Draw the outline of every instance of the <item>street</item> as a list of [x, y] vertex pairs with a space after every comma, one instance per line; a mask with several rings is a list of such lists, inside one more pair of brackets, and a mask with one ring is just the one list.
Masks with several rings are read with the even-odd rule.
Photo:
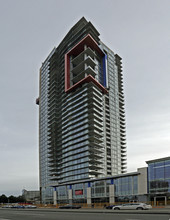
[[113, 212], [105, 211], [97, 213], [98, 212], [87, 212], [83, 210], [83, 212], [79, 211], [67, 211], [69, 210], [63, 211], [43, 210], [39, 209], [35, 210], [20, 210], [4, 209], [0, 209], [0, 220], [32, 220], [36, 219], [37, 220], [54, 220], [52, 219], [59, 220], [77, 220], [75, 219], [86, 220], [116, 220], [170, 220], [170, 214], [160, 213], [161, 212], [155, 213], [144, 212], [143, 214], [140, 212], [134, 212], [130, 213], [122, 212]]

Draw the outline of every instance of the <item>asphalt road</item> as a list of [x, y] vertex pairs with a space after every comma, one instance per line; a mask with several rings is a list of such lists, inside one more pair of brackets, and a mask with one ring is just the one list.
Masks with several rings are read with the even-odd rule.
[[142, 214], [141, 212], [133, 212], [131, 213], [119, 212], [113, 213], [115, 212], [109, 212], [105, 211], [97, 213], [98, 212], [92, 212], [71, 211], [67, 211], [67, 210], [63, 212], [58, 211], [40, 210], [42, 209], [32, 210], [20, 210], [4, 209], [0, 209], [0, 220], [35, 220], [33, 219], [40, 220], [91, 220], [170, 220], [170, 214], [160, 213], [152, 213], [146, 212]]

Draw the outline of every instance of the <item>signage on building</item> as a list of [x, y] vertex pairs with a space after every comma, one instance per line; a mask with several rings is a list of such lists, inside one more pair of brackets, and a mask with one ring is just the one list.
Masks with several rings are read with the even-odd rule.
[[83, 190], [75, 190], [75, 195], [83, 195]]

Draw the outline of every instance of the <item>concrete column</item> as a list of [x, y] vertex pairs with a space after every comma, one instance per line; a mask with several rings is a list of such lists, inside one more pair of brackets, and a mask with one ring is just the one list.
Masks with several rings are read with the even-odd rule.
[[[84, 56], [84, 60], [88, 59], [87, 58], [87, 54], [85, 52]], [[84, 70], [86, 70], [88, 66], [87, 65], [85, 62], [84, 66]], [[84, 45], [84, 50], [88, 49], [87, 48], [87, 45]], [[87, 75], [87, 73], [85, 73], [85, 78]]]
[[57, 205], [57, 193], [56, 188], [54, 188], [53, 195], [53, 199], [54, 205]]
[[154, 197], [154, 206], [158, 205], [156, 203], [156, 197]]
[[110, 204], [114, 204], [115, 202], [115, 188], [114, 184], [110, 185], [109, 186], [109, 202]]
[[87, 205], [91, 205], [91, 187], [88, 187], [87, 190]]
[[73, 57], [71, 55], [70, 58], [70, 86], [74, 85], [73, 84], [73, 80], [72, 82], [73, 78], [73, 74], [72, 72], [73, 66], [72, 61]]
[[[88, 67], [88, 66], [85, 62], [84, 67], [85, 71]], [[87, 73], [86, 72], [86, 74], [87, 74]]]
[[70, 189], [69, 188], [68, 193], [69, 204], [72, 204], [72, 189]]
[[88, 56], [87, 55], [85, 52], [84, 56], [84, 60], [86, 60]]
[[147, 190], [147, 167], [143, 167], [145, 168], [138, 168], [138, 172], [140, 173], [138, 176], [138, 195], [146, 195], [148, 193]]

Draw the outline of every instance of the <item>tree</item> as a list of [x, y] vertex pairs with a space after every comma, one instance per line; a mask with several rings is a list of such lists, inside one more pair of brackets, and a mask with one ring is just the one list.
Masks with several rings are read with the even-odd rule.
[[8, 197], [8, 202], [11, 203], [16, 203], [17, 201], [16, 197], [15, 197], [11, 195], [11, 196]]
[[16, 198], [18, 200], [16, 201], [22, 203], [27, 201], [25, 199], [24, 196], [19, 196]]
[[7, 199], [6, 195], [2, 194], [0, 197], [0, 203], [7, 203], [8, 201], [8, 197]]
[[25, 198], [24, 197], [20, 195], [21, 196], [16, 197], [12, 195], [8, 197], [6, 195], [2, 194], [0, 197], [0, 203], [21, 203], [25, 202]]

